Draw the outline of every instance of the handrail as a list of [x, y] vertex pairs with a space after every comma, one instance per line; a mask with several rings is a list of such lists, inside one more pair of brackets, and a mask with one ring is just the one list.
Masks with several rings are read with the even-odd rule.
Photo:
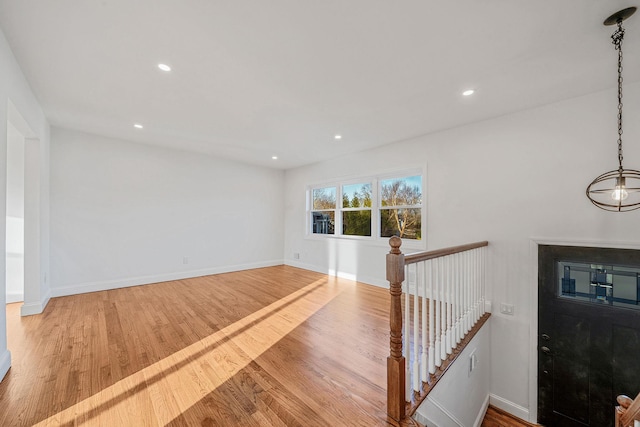
[[482, 247], [488, 246], [488, 240], [479, 242], [461, 245], [452, 247], [406, 255], [404, 256], [405, 265], [442, 257], [455, 254]]
[[[389, 241], [392, 250], [386, 255], [386, 275], [390, 285], [390, 354], [387, 360], [387, 408], [388, 420], [395, 425], [406, 423], [426, 394], [457, 356], [459, 349], [470, 341], [489, 315], [484, 312], [484, 295], [485, 249], [489, 242], [484, 241], [407, 255], [401, 253], [402, 240], [394, 235]], [[410, 280], [403, 288], [405, 276]]]
[[615, 409], [615, 427], [630, 427], [634, 425], [634, 421], [640, 421], [640, 392], [634, 400], [625, 395], [619, 395], [616, 400], [619, 404]]

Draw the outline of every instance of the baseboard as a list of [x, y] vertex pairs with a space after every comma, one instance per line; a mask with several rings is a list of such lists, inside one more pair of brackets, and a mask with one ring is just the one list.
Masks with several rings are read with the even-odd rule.
[[429, 395], [426, 399], [430, 402], [443, 414], [453, 423], [460, 427], [463, 427], [463, 423], [453, 414], [444, 407], [444, 405]]
[[507, 412], [523, 420], [529, 420], [529, 411], [528, 409], [510, 401], [494, 394], [490, 394], [489, 403], [494, 406]]
[[20, 302], [24, 301], [24, 294], [22, 293], [7, 293], [6, 296], [6, 303], [8, 304], [13, 303]]
[[487, 409], [488, 409], [490, 398], [490, 394], [487, 394], [487, 395], [479, 413], [475, 421], [473, 426], [476, 427], [480, 427], [483, 421], [486, 414]]
[[51, 290], [49, 290], [42, 300], [38, 302], [26, 302], [21, 306], [20, 311], [22, 317], [27, 316], [39, 314], [43, 312], [47, 305], [51, 297]]
[[172, 273], [145, 276], [97, 282], [77, 284], [78, 285], [51, 288], [52, 297], [58, 297], [86, 293], [102, 291], [127, 287], [137, 286], [169, 281], [186, 279], [205, 276], [274, 266], [283, 265], [283, 260], [268, 261], [244, 264], [178, 272]]
[[286, 259], [283, 264], [290, 266], [333, 276], [362, 283], [384, 288], [389, 288], [389, 283], [385, 280], [379, 278], [363, 276], [361, 275], [333, 270], [335, 269], [324, 268], [294, 260]]
[[8, 350], [4, 350], [6, 351], [0, 356], [0, 382], [4, 378], [11, 366], [11, 354]]

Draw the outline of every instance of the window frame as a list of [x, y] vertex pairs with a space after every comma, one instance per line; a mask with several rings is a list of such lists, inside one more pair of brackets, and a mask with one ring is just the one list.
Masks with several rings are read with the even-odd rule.
[[[315, 235], [328, 236], [334, 236], [336, 233], [337, 225], [337, 221], [339, 198], [339, 188], [335, 185], [328, 185], [324, 186], [316, 186], [310, 190], [310, 207], [311, 205], [310, 215], [307, 215], [310, 220], [310, 224], [311, 228], [309, 232]], [[313, 218], [313, 214], [316, 212], [333, 212], [334, 220], [334, 233], [317, 233], [313, 231], [313, 227], [314, 223]], [[332, 187], [335, 191], [335, 203], [333, 208], [326, 208], [316, 209], [314, 205], [315, 198], [314, 194], [315, 190], [324, 189], [331, 189]]]
[[[387, 210], [385, 211], [408, 209], [420, 209], [421, 224], [420, 231], [421, 236], [425, 236], [425, 222], [424, 211], [425, 207], [424, 192], [425, 183], [424, 174], [420, 173], [410, 173], [408, 174], [393, 174], [381, 176], [378, 181], [378, 189], [377, 187], [378, 195], [378, 214], [377, 219], [379, 226], [378, 237], [382, 239], [388, 239], [392, 236], [385, 237], [381, 237], [382, 229], [382, 211]], [[415, 176], [420, 176], [421, 184], [421, 200], [419, 205], [398, 205], [382, 206], [382, 182], [395, 179], [410, 178]], [[415, 239], [403, 238], [403, 243], [411, 241], [420, 241], [424, 239]]]
[[[415, 205], [384, 207], [384, 209], [400, 209], [404, 208], [415, 209], [420, 209], [421, 225], [420, 229], [421, 239], [415, 239], [403, 238], [403, 247], [409, 249], [427, 249], [426, 239], [427, 233], [426, 212], [427, 206], [425, 193], [426, 183], [426, 167], [398, 170], [372, 175], [353, 177], [315, 183], [307, 186], [306, 191], [306, 204], [305, 239], [318, 240], [332, 239], [343, 240], [354, 240], [381, 246], [388, 246], [389, 237], [380, 237], [382, 228], [381, 221], [381, 182], [391, 179], [421, 176], [421, 205]], [[355, 184], [371, 184], [371, 208], [365, 208], [371, 212], [371, 236], [349, 235], [343, 234], [343, 212], [366, 210], [363, 208], [343, 208], [343, 187]], [[330, 187], [336, 187], [336, 198], [334, 234], [313, 233], [313, 225], [312, 212], [320, 210], [313, 209], [313, 190]]]
[[[349, 237], [358, 237], [369, 238], [374, 237], [374, 220], [373, 216], [374, 212], [374, 203], [375, 199], [374, 188], [374, 184], [371, 179], [370, 179], [353, 182], [344, 182], [340, 184], [340, 202], [341, 207], [336, 211], [340, 213], [340, 236]], [[344, 218], [343, 213], [348, 212], [362, 212], [364, 211], [369, 211], [371, 216], [370, 221], [371, 222], [370, 229], [370, 235], [344, 234]], [[352, 185], [370, 185], [370, 193], [371, 207], [344, 207], [343, 203], [344, 191], [344, 187]]]

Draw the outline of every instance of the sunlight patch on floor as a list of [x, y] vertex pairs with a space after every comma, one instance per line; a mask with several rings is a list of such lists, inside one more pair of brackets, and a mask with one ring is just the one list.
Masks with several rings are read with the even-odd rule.
[[[253, 313], [215, 333], [127, 377], [84, 400], [40, 422], [35, 426], [50, 426], [70, 423], [74, 425], [165, 425], [195, 404], [231, 378], [328, 303], [342, 291], [330, 277], [319, 280]], [[314, 294], [313, 301], [306, 297]]]

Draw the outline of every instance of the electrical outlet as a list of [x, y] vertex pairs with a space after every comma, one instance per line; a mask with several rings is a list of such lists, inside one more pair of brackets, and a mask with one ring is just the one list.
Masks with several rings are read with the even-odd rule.
[[502, 303], [500, 306], [500, 312], [503, 314], [510, 315], [514, 315], [514, 305], [512, 304], [508, 304]]
[[294, 253], [293, 254], [293, 259], [298, 260], [300, 259], [300, 253], [296, 252]]
[[189, 258], [187, 257], [183, 257], [183, 263], [184, 265], [189, 264]]

